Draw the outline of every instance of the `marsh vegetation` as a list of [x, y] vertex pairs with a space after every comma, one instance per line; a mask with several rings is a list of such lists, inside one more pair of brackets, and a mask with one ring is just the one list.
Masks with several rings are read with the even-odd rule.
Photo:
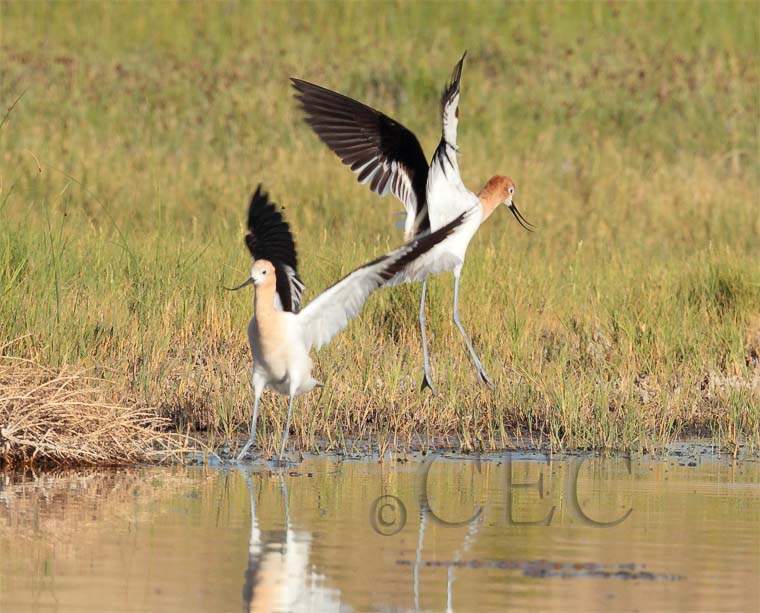
[[[361, 4], [2, 4], [0, 171], [0, 342], [8, 356], [32, 360], [56, 371], [71, 367], [107, 381], [117, 395], [170, 421], [178, 431], [197, 430], [218, 441], [241, 433], [251, 410], [250, 360], [245, 333], [253, 298], [221, 289], [245, 277], [250, 262], [242, 241], [246, 198], [263, 181], [295, 230], [308, 298], [360, 263], [401, 243], [396, 201], [379, 199], [360, 186], [302, 122], [287, 80], [295, 75], [347, 93], [397, 118], [417, 133], [428, 155], [439, 138], [438, 97], [456, 59], [467, 49], [459, 129], [463, 179], [475, 188], [496, 172], [510, 175], [517, 185], [516, 203], [539, 230], [528, 236], [508, 214], [495, 215], [472, 242], [462, 280], [461, 314], [496, 385], [494, 392], [479, 388], [450, 315], [452, 278], [441, 276], [430, 283], [428, 323], [439, 397], [417, 393], [422, 363], [417, 319], [420, 286], [394, 288], [373, 296], [361, 317], [316, 358], [316, 375], [326, 387], [297, 401], [290, 443], [303, 449], [348, 447], [357, 437], [379, 447], [430, 444], [492, 449], [515, 444], [575, 448], [649, 449], [690, 434], [706, 434], [729, 448], [760, 444], [760, 221], [758, 19], [754, 3], [617, 4], [383, 4], [368, 10]], [[282, 400], [266, 396], [261, 405], [264, 450], [273, 452], [286, 414]]]

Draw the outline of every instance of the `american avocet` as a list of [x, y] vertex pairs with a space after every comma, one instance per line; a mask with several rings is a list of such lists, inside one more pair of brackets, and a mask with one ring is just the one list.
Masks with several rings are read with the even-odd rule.
[[382, 286], [421, 279], [428, 267], [422, 261], [425, 257], [438, 258], [431, 250], [464, 223], [468, 222], [468, 215], [462, 213], [440, 229], [415, 239], [403, 246], [357, 269], [323, 292], [300, 311], [300, 304], [304, 286], [298, 275], [296, 249], [289, 227], [259, 184], [251, 200], [248, 215], [248, 230], [245, 241], [253, 259], [250, 277], [243, 283], [232, 289], [237, 290], [251, 284], [255, 286], [254, 313], [248, 325], [248, 337], [253, 360], [254, 405], [249, 439], [237, 459], [241, 460], [254, 442], [260, 397], [266, 386], [290, 399], [280, 452], [280, 460], [285, 450], [295, 397], [310, 391], [320, 383], [311, 376], [312, 362], [309, 354], [312, 347], [318, 349], [327, 343], [357, 315], [370, 294]]
[[[325, 576], [318, 573], [312, 559], [312, 532], [299, 529], [291, 522], [289, 510], [289, 493], [283, 472], [279, 473], [280, 491], [284, 508], [284, 530], [263, 529], [259, 523], [255, 501], [271, 502], [271, 496], [267, 496], [267, 488], [263, 487], [269, 479], [256, 479], [263, 484], [257, 496], [251, 474], [245, 471], [243, 475], [248, 490], [250, 507], [250, 527], [248, 547], [248, 561], [243, 589], [243, 611], [251, 613], [268, 613], [272, 611], [340, 611], [340, 593], [337, 589], [329, 587]], [[272, 521], [269, 514], [262, 514], [265, 520]]]
[[[441, 99], [442, 137], [429, 166], [418, 140], [410, 130], [382, 113], [351, 98], [300, 79], [291, 79], [307, 121], [322, 141], [357, 174], [360, 183], [368, 183], [372, 191], [382, 196], [391, 192], [402, 202], [406, 210], [405, 233], [406, 240], [436, 230], [464, 211], [477, 207], [478, 214], [473, 216], [436, 250], [441, 256], [434, 262], [426, 258], [429, 274], [452, 270], [455, 278], [453, 312], [453, 319], [466, 344], [481, 381], [493, 386], [460, 320], [458, 310], [459, 282], [467, 247], [478, 228], [493, 212], [499, 204], [505, 204], [523, 227], [530, 231], [532, 225], [522, 216], [513, 200], [515, 185], [509, 177], [493, 176], [477, 195], [468, 190], [461, 180], [457, 157], [457, 134], [460, 82], [465, 53], [456, 66]], [[434, 394], [427, 345], [425, 318], [426, 280], [423, 281], [419, 318], [423, 345], [424, 375], [421, 388], [430, 387]]]

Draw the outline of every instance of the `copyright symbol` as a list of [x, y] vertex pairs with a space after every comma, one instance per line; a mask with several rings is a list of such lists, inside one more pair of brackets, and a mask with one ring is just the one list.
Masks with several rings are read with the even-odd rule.
[[391, 536], [396, 534], [406, 525], [407, 513], [404, 503], [397, 497], [392, 495], [384, 495], [377, 498], [373, 503], [370, 510], [370, 522], [374, 530], [379, 534], [385, 536]]

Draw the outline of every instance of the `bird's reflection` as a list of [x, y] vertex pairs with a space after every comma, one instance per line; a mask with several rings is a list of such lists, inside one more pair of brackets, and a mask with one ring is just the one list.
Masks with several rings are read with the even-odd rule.
[[280, 490], [284, 504], [285, 530], [261, 530], [257, 517], [254, 482], [249, 472], [243, 472], [249, 495], [251, 517], [247, 567], [244, 575], [243, 598], [243, 612], [308, 611], [344, 611], [348, 609], [340, 603], [338, 590], [325, 587], [325, 577], [315, 572], [309, 560], [310, 547], [312, 535], [307, 531], [296, 531], [292, 529], [289, 509], [288, 490], [283, 474], [279, 474]]
[[[413, 568], [413, 580], [414, 612], [420, 611], [420, 571], [423, 564], [423, 556], [425, 529], [430, 509], [425, 503], [420, 505], [420, 519], [418, 529], [418, 538], [415, 562]], [[452, 561], [455, 563], [461, 560], [462, 554], [467, 553], [475, 540], [481, 524], [482, 517], [478, 517], [469, 523], [467, 532], [460, 546], [457, 550]], [[448, 566], [446, 589], [447, 600], [446, 613], [454, 612], [453, 603], [453, 588], [455, 577], [455, 564]]]

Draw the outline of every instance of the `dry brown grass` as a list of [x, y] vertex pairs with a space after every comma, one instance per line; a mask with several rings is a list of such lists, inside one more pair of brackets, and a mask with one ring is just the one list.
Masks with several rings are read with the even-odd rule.
[[108, 399], [106, 382], [87, 376], [83, 371], [67, 369], [56, 371], [34, 361], [0, 355], [0, 466], [15, 467], [34, 464], [51, 465], [116, 465], [180, 460], [193, 449], [194, 441], [172, 430], [171, 421], [157, 415], [153, 409], [135, 404], [123, 405]]

